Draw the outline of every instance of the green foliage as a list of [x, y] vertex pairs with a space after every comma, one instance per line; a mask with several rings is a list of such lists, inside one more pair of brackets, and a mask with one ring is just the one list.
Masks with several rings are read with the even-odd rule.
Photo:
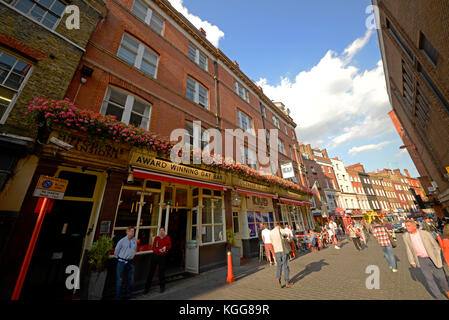
[[228, 243], [232, 245], [233, 246], [235, 246], [235, 234], [232, 229], [227, 229], [226, 231], [227, 239]]
[[88, 261], [89, 266], [95, 271], [100, 272], [104, 271], [106, 268], [106, 263], [109, 258], [110, 253], [113, 248], [113, 242], [111, 238], [105, 235], [100, 237], [97, 241], [94, 242], [91, 248], [87, 253]]

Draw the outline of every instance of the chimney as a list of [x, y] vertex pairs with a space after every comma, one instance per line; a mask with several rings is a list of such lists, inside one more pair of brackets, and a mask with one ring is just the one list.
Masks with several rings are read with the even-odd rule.
[[204, 35], [202, 36], [206, 37], [206, 31], [202, 28], [199, 29], [199, 31]]
[[392, 171], [394, 172], [394, 173], [398, 175], [401, 175], [401, 173], [399, 169], [396, 169]]
[[261, 86], [259, 84], [258, 88], [262, 93], [263, 91], [263, 90]]
[[237, 65], [235, 66], [239, 67], [239, 65], [236, 60], [233, 61], [234, 65]]
[[411, 177], [407, 169], [404, 169], [404, 171], [406, 174], [408, 178], [412, 178]]

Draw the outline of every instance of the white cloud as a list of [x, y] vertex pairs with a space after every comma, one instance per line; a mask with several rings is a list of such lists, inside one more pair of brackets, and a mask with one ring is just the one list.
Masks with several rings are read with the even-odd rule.
[[[382, 61], [379, 61], [375, 67], [369, 70], [361, 70], [351, 64], [354, 55], [362, 49], [368, 42], [373, 32], [368, 30], [362, 38], [357, 39], [344, 50], [342, 54], [329, 50], [319, 62], [309, 70], [299, 72], [293, 80], [283, 77], [279, 85], [270, 85], [266, 79], [259, 79], [258, 84], [262, 86], [265, 94], [274, 100], [283, 102], [291, 111], [291, 115], [297, 124], [297, 134], [300, 141], [321, 147], [334, 148], [355, 139], [366, 138], [378, 138], [395, 132], [387, 113], [391, 109], [386, 90]], [[325, 144], [318, 145], [319, 140], [324, 140]]]
[[403, 149], [401, 149], [397, 154], [396, 152], [395, 157], [402, 157], [409, 154], [408, 153], [408, 152], [406, 148]]
[[190, 13], [187, 8], [183, 4], [183, 0], [168, 0], [173, 7], [183, 15], [197, 28], [203, 28], [206, 32], [206, 37], [214, 46], [218, 48], [220, 39], [224, 37], [224, 31], [220, 30], [218, 26], [214, 25], [207, 21], [203, 20], [199, 17]]
[[380, 150], [385, 146], [391, 143], [390, 141], [385, 141], [377, 144], [373, 144], [365, 145], [358, 147], [354, 147], [350, 149], [348, 153], [352, 155], [355, 155], [362, 152], [372, 151], [376, 150]]

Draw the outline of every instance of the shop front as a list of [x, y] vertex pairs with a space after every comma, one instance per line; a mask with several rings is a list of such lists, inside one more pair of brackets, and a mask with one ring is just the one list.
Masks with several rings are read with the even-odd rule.
[[266, 224], [269, 229], [273, 229], [275, 224], [279, 220], [276, 216], [273, 200], [277, 198], [277, 194], [273, 193], [274, 189], [268, 186], [254, 183], [236, 178], [232, 178], [236, 197], [241, 198], [240, 207], [233, 207], [233, 217], [238, 216], [240, 221], [241, 229], [236, 238], [241, 246], [241, 255], [244, 259], [258, 256], [259, 252], [259, 239], [260, 223]]
[[[81, 269], [86, 259], [86, 251], [97, 237], [95, 230], [99, 228], [98, 219], [105, 207], [101, 204], [110, 199], [114, 192], [112, 183], [117, 176], [122, 179], [126, 172], [129, 149], [125, 146], [108, 144], [104, 146], [86, 136], [62, 131], [53, 131], [43, 145], [38, 150], [38, 162], [27, 191], [7, 249], [4, 258], [10, 263], [1, 271], [8, 283], [2, 283], [2, 296], [13, 290], [37, 219], [44, 198], [35, 197], [34, 191], [42, 175], [68, 180], [67, 188], [62, 199], [50, 200], [25, 279], [21, 293], [21, 298], [29, 298], [57, 299], [72, 296], [74, 292], [66, 287], [66, 268], [72, 266]], [[50, 143], [52, 138], [70, 145], [70, 148], [64, 149]]]
[[[160, 228], [164, 227], [172, 242], [172, 248], [168, 254], [167, 277], [182, 275], [186, 273], [197, 274], [208, 269], [226, 264], [225, 246], [226, 242], [225, 194], [228, 189], [225, 184], [225, 176], [209, 171], [169, 162], [158, 158], [153, 154], [136, 151], [131, 154], [130, 161], [130, 175], [123, 183], [114, 221], [112, 234], [115, 244], [126, 235], [126, 227], [131, 226], [136, 227], [135, 237], [138, 243], [135, 265], [134, 290], [143, 289], [147, 277], [153, 252], [152, 247], [153, 242]], [[107, 292], [111, 295], [114, 291], [113, 274], [108, 284]], [[155, 276], [153, 281], [158, 281]]]

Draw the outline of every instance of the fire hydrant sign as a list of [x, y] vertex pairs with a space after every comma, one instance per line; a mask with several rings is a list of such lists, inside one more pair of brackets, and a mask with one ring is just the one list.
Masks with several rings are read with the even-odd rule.
[[53, 199], [62, 200], [67, 187], [69, 181], [64, 179], [60, 179], [58, 178], [41, 175], [35, 190], [33, 196]]

